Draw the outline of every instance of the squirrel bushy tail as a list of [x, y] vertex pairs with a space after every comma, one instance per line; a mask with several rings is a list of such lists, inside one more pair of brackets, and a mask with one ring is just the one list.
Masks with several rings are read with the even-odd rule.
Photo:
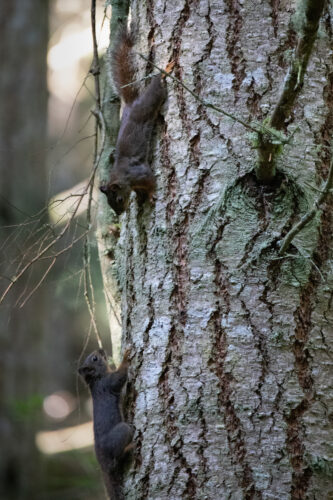
[[112, 71], [113, 79], [119, 94], [122, 97], [126, 104], [132, 103], [139, 95], [139, 89], [137, 84], [135, 84], [124, 87], [122, 86], [127, 85], [135, 80], [135, 67], [133, 59], [133, 53], [132, 49], [135, 42], [135, 31], [133, 27], [129, 31], [125, 25], [119, 31], [112, 54]]
[[113, 476], [110, 475], [110, 473], [105, 473], [106, 472], [103, 473], [105, 486], [107, 491], [108, 497], [111, 500], [123, 500], [124, 498], [123, 492], [120, 483], [115, 480]]

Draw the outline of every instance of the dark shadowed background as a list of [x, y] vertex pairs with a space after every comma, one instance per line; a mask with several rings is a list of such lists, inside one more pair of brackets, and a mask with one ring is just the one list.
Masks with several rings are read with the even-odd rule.
[[[104, 498], [96, 461], [92, 448], [91, 416], [88, 393], [76, 376], [77, 363], [84, 348], [88, 351], [97, 347], [84, 295], [83, 245], [86, 228], [85, 212], [86, 200], [82, 199], [82, 207], [64, 235], [59, 237], [65, 227], [75, 199], [71, 194], [79, 191], [93, 164], [94, 125], [90, 110], [93, 104], [93, 82], [89, 72], [92, 56], [89, 2], [81, 0], [55, 0], [49, 3], [45, 0], [15, 0], [0, 3], [0, 56], [1, 66], [0, 91], [0, 293], [5, 294], [0, 307], [0, 441], [0, 497], [6, 499], [95, 499]], [[95, 311], [106, 347], [108, 341], [97, 251], [93, 241], [89, 241], [91, 273], [95, 292]], [[107, 24], [101, 17], [97, 24], [100, 48], [107, 45]], [[47, 243], [51, 249], [32, 264], [34, 258]], [[99, 9], [103, 17], [103, 7], [100, 2]], [[15, 284], [15, 276], [20, 276]]]

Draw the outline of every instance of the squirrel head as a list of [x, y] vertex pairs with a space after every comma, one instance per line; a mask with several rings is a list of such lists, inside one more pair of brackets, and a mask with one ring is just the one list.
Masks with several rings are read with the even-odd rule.
[[110, 371], [107, 361], [107, 357], [105, 351], [102, 349], [98, 349], [100, 350], [93, 351], [85, 360], [78, 370], [79, 373], [88, 385], [92, 382], [103, 377], [106, 373]]
[[128, 184], [119, 182], [112, 182], [108, 184], [100, 186], [100, 191], [107, 196], [108, 203], [113, 210], [114, 210], [117, 215], [119, 215], [124, 212], [127, 208], [131, 191], [131, 189]]

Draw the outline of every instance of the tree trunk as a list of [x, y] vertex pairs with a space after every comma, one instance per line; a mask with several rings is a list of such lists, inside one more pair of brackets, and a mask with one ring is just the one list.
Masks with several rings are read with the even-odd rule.
[[[254, 173], [257, 157], [253, 138], [244, 126], [215, 112], [194, 98], [180, 84], [168, 79], [168, 100], [156, 130], [152, 166], [157, 180], [156, 205], [138, 207], [134, 193], [128, 211], [120, 217], [121, 233], [114, 254], [121, 296], [123, 344], [132, 346], [133, 356], [129, 387], [128, 418], [136, 427], [134, 461], [125, 483], [127, 499], [333, 499], [332, 423], [333, 419], [332, 360], [332, 197], [328, 197], [317, 217], [297, 235], [287, 253], [279, 257], [279, 242], [316, 200], [332, 159], [330, 145], [333, 129], [333, 104], [332, 5], [326, 7], [301, 91], [284, 132], [288, 135], [294, 132], [293, 140], [284, 146], [277, 161], [277, 176], [271, 187], [259, 184]], [[171, 60], [175, 62], [173, 75], [193, 90], [200, 97], [251, 124], [258, 124], [271, 114], [278, 101], [287, 71], [289, 58], [296, 45], [302, 16], [293, 16], [297, 3], [263, 0], [256, 7], [254, 2], [194, 0], [182, 2], [154, 0], [131, 2], [132, 16], [138, 22], [139, 42], [136, 49], [162, 68]], [[153, 68], [138, 58], [141, 78]]]
[[[48, 34], [48, 2], [44, 0], [1, 1], [0, 12], [0, 31], [1, 35], [0, 54], [1, 68], [0, 91], [0, 176], [1, 180], [0, 217], [0, 237], [1, 241], [0, 258], [0, 294], [4, 291], [17, 271], [30, 256], [42, 225], [41, 216], [33, 217], [45, 204], [46, 172], [45, 168], [47, 113], [46, 56]], [[17, 500], [36, 497], [36, 490], [41, 487], [40, 463], [34, 440], [41, 407], [40, 385], [43, 367], [42, 344], [42, 334], [45, 320], [43, 307], [45, 292], [37, 291], [25, 308], [20, 309], [19, 305], [37, 282], [35, 273], [29, 273], [28, 277], [20, 280], [1, 305], [0, 323], [1, 377], [0, 389], [1, 397], [0, 437], [1, 445], [0, 472], [0, 498]]]

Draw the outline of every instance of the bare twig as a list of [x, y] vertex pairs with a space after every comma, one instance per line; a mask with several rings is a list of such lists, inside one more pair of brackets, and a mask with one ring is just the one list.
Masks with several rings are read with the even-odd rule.
[[54, 265], [56, 261], [56, 257], [54, 257], [50, 264], [44, 273], [42, 277], [32, 290], [30, 292], [28, 295], [19, 306], [20, 308], [24, 307], [24, 306], [31, 297], [43, 282], [51, 270]]
[[[91, 23], [93, 42], [93, 63], [90, 71], [94, 75], [95, 85], [96, 110], [92, 111], [96, 119], [95, 127], [96, 132], [94, 158], [94, 163], [91, 177], [91, 181], [88, 197], [87, 220], [88, 231], [91, 226], [91, 210], [93, 189], [96, 172], [102, 156], [105, 147], [106, 133], [106, 127], [104, 118], [101, 109], [100, 80], [99, 81], [100, 70], [96, 32], [96, 0], [92, 0], [91, 5]], [[89, 232], [85, 237], [83, 258], [84, 266], [84, 295], [93, 328], [99, 347], [102, 348], [102, 341], [99, 333], [95, 316], [95, 304], [93, 283], [91, 278], [90, 263]], [[99, 127], [101, 130], [100, 146], [98, 149], [98, 133]]]
[[[88, 194], [89, 198], [89, 213], [92, 197], [92, 190], [97, 168], [101, 157], [102, 151], [98, 152], [96, 148], [96, 153], [94, 161], [94, 167], [83, 192], [77, 195], [75, 194], [68, 197], [75, 197], [75, 202], [73, 205], [73, 210], [67, 222], [57, 235], [55, 229], [59, 224], [64, 216], [63, 216], [54, 224], [44, 224], [38, 227], [36, 225], [53, 204], [55, 206], [64, 200], [54, 200], [46, 206], [38, 213], [33, 215], [25, 214], [18, 208], [14, 207], [26, 216], [27, 220], [20, 224], [16, 224], [17, 230], [14, 234], [9, 235], [1, 245], [2, 248], [9, 244], [13, 245], [23, 231], [24, 242], [17, 246], [19, 252], [15, 252], [15, 258], [8, 264], [16, 266], [14, 277], [9, 278], [9, 283], [2, 292], [0, 299], [0, 305], [11, 289], [23, 276], [27, 274], [38, 261], [45, 260], [51, 261], [43, 275], [25, 298], [23, 297], [26, 291], [26, 287], [18, 299], [22, 308], [43, 282], [54, 265], [57, 258], [75, 245], [80, 240], [86, 237], [87, 231], [77, 237], [73, 237], [71, 243], [58, 251], [50, 252], [66, 234], [72, 226], [74, 220], [84, 197]], [[96, 97], [97, 103], [100, 103], [100, 94], [98, 77], [99, 65], [96, 41], [96, 35], [94, 22], [93, 22], [94, 58], [94, 63], [91, 71], [95, 78]], [[66, 131], [78, 95], [85, 83], [87, 75], [76, 96], [68, 117], [62, 137]], [[99, 110], [97, 113], [102, 132], [102, 142], [104, 145], [105, 137], [105, 126]], [[92, 20], [95, 20], [95, 1], [93, 1]], [[86, 137], [81, 139], [64, 154], [67, 154], [77, 143], [87, 139]], [[94, 135], [97, 139], [98, 125]], [[38, 233], [42, 235], [36, 240]], [[24, 254], [21, 250], [21, 247], [25, 249]], [[32, 258], [28, 257], [32, 254]]]
[[93, 62], [90, 71], [93, 74], [95, 83], [95, 96], [97, 104], [99, 110], [101, 106], [100, 85], [99, 78], [100, 73], [100, 69], [98, 53], [98, 49], [96, 33], [96, 0], [92, 0], [91, 5], [91, 24], [93, 43]]
[[[16, 271], [16, 275], [12, 278], [10, 283], [0, 297], [0, 305], [8, 293], [15, 283], [38, 261], [44, 258], [53, 258], [55, 255], [49, 256], [46, 255], [49, 250], [55, 246], [58, 241], [62, 239], [69, 229], [70, 226], [75, 217], [83, 198], [87, 193], [89, 188], [93, 183], [98, 165], [102, 154], [103, 148], [97, 155], [93, 170], [90, 176], [86, 187], [83, 193], [79, 195], [79, 200], [76, 205], [71, 216], [66, 224], [59, 234], [43, 247], [43, 244], [48, 237], [48, 235], [44, 236], [43, 239], [38, 242], [39, 246], [36, 254], [30, 261], [23, 265], [21, 269]], [[73, 243], [70, 246], [57, 253], [62, 253], [73, 246]], [[105, 142], [105, 127], [102, 127], [104, 139]], [[77, 239], [81, 239], [84, 235], [82, 235]]]
[[76, 243], [82, 239], [87, 235], [88, 231], [86, 231], [80, 235], [72, 240], [71, 243], [57, 252], [52, 254], [53, 255], [49, 255], [41, 257], [40, 260], [48, 260], [53, 258], [57, 258], [61, 255], [65, 253], [69, 250], [73, 248]]
[[332, 159], [327, 179], [325, 184], [322, 190], [320, 195], [314, 204], [313, 208], [289, 231], [281, 243], [279, 255], [283, 255], [296, 235], [314, 218], [316, 214], [321, 208], [322, 203], [324, 202], [327, 196], [332, 188], [333, 184], [333, 159]]
[[[91, 324], [95, 333], [99, 348], [103, 347], [100, 334], [99, 333], [95, 317], [95, 302], [93, 292], [93, 287], [91, 282], [90, 265], [89, 260], [85, 261], [84, 278], [84, 295], [85, 299], [88, 309], [91, 321]], [[90, 299], [89, 293], [89, 288], [92, 295]]]
[[7, 287], [3, 293], [0, 298], [0, 305], [8, 293], [13, 286], [30, 268], [33, 265], [39, 260], [65, 235], [69, 228], [82, 201], [83, 197], [86, 193], [83, 193], [71, 217], [60, 233], [49, 243], [43, 248], [38, 250], [37, 254], [27, 263], [23, 267], [11, 280], [11, 283]]
[[[91, 278], [90, 267], [89, 235], [87, 234], [85, 239], [84, 248], [84, 295], [87, 305], [93, 327], [99, 347], [102, 348], [102, 343], [95, 318], [95, 309], [94, 292]], [[105, 147], [106, 133], [105, 121], [102, 113], [100, 109], [93, 111], [101, 127], [101, 145], [99, 150], [96, 154], [91, 179], [87, 212], [87, 225], [89, 230], [91, 226], [91, 208], [93, 187], [97, 169], [99, 164]], [[89, 295], [88, 289], [90, 289], [91, 299]]]

